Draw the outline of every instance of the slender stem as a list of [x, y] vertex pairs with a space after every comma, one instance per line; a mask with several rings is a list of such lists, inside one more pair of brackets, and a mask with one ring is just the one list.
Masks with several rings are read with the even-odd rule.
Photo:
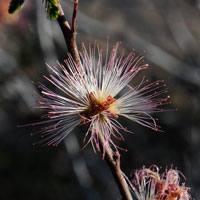
[[73, 33], [77, 32], [76, 31], [76, 16], [78, 8], [78, 0], [74, 0], [74, 7], [72, 19], [72, 28], [71, 28]]
[[61, 6], [60, 2], [58, 2], [59, 15], [58, 16], [57, 20], [62, 31], [67, 47], [68, 51], [72, 56], [77, 64], [80, 65], [80, 59], [76, 42], [76, 14], [78, 7], [78, 0], [75, 0], [74, 3], [74, 8], [72, 20], [72, 29], [70, 26], [68, 22], [65, 17], [64, 12]]
[[[128, 185], [124, 177], [120, 167], [120, 156], [119, 152], [118, 152], [114, 154], [113, 153], [109, 147], [106, 147], [105, 152], [105, 160], [107, 163], [115, 179], [120, 191], [123, 200], [133, 200], [132, 197], [132, 196], [128, 187]], [[103, 150], [105, 142], [104, 138], [99, 134], [99, 140], [102, 151], [103, 153]]]
[[[69, 52], [72, 56], [79, 67], [80, 65], [80, 59], [77, 47], [76, 40], [76, 15], [78, 8], [78, 0], [74, 0], [74, 7], [72, 19], [72, 25], [71, 27], [66, 19], [62, 8], [60, 2], [58, 2], [59, 15], [57, 19], [58, 22], [63, 34]], [[116, 181], [122, 196], [123, 200], [132, 200], [132, 197], [127, 184], [120, 167], [120, 155], [119, 153], [113, 154], [111, 150], [112, 149], [106, 148], [105, 151], [105, 160], [107, 163]], [[102, 151], [103, 153], [103, 147], [104, 149], [105, 142], [104, 138], [100, 135], [99, 134], [99, 139]]]

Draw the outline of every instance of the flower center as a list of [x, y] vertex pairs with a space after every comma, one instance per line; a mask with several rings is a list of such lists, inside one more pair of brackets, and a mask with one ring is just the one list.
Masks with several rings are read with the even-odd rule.
[[83, 116], [87, 118], [91, 118], [93, 116], [97, 114], [101, 114], [101, 112], [106, 111], [107, 116], [114, 117], [114, 118], [118, 118], [118, 115], [114, 113], [111, 113], [111, 110], [109, 109], [112, 103], [113, 103], [117, 100], [110, 95], [105, 99], [107, 100], [99, 100], [95, 97], [93, 93], [92, 92], [86, 96], [88, 97], [88, 98], [90, 102], [90, 104], [88, 108], [88, 110], [84, 111], [82, 114]]
[[163, 199], [170, 200], [176, 200], [177, 198], [179, 199], [181, 195], [182, 189], [181, 191], [181, 187], [179, 187], [176, 183], [170, 184], [169, 184], [166, 189], [165, 187], [166, 183], [167, 182], [163, 181], [159, 183], [157, 183], [156, 188], [158, 192], [158, 198], [156, 199], [161, 199], [165, 200]]

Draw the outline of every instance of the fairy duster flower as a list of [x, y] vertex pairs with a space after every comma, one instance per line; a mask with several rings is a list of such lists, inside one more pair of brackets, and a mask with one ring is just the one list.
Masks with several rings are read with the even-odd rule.
[[181, 175], [185, 180], [185, 178], [182, 174], [182, 173], [175, 169], [171, 169], [167, 170], [167, 168], [164, 173], [160, 173], [159, 170], [158, 166], [153, 166], [149, 168], [144, 168], [139, 170], [135, 170], [134, 177], [131, 184], [129, 183], [132, 190], [135, 196], [138, 200], [190, 200], [192, 199], [189, 193], [190, 188], [186, 187], [184, 183], [180, 183]]
[[112, 49], [109, 56], [108, 49], [103, 63], [103, 54], [99, 44], [95, 43], [94, 45], [89, 45], [89, 50], [87, 51], [83, 43], [82, 48], [82, 52], [80, 52], [81, 64], [77, 65], [71, 56], [65, 61], [66, 67], [58, 62], [58, 67], [46, 65], [53, 72], [48, 76], [43, 77], [57, 88], [54, 92], [41, 83], [37, 83], [42, 95], [38, 95], [38, 108], [48, 112], [42, 116], [43, 121], [35, 124], [45, 126], [39, 131], [42, 135], [43, 139], [48, 145], [58, 145], [73, 129], [79, 125], [84, 125], [88, 128], [84, 138], [85, 145], [91, 143], [94, 149], [100, 150], [99, 143], [99, 137], [104, 141], [104, 145], [103, 149], [109, 148], [117, 150], [117, 145], [113, 142], [113, 138], [123, 139], [119, 129], [127, 130], [119, 123], [118, 119], [121, 115], [126, 118], [156, 131], [160, 129], [155, 119], [150, 115], [163, 109], [158, 108], [164, 104], [168, 103], [169, 96], [161, 97], [166, 91], [165, 85], [162, 80], [150, 83], [143, 78], [139, 85], [132, 87], [130, 84], [131, 81], [140, 70], [146, 69], [149, 66], [143, 62], [143, 55], [139, 56], [135, 56], [134, 51], [125, 56], [124, 49], [118, 54], [119, 42]]

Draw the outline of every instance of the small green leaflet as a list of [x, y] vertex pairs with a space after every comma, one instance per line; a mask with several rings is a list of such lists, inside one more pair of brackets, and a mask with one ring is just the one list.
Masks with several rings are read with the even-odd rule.
[[23, 7], [24, 3], [24, 0], [11, 0], [8, 11], [11, 15], [12, 14], [14, 13]]
[[47, 13], [47, 17], [51, 19], [52, 20], [54, 20], [58, 18], [59, 12], [58, 8], [58, 4], [57, 0], [44, 0], [45, 2], [45, 8]]

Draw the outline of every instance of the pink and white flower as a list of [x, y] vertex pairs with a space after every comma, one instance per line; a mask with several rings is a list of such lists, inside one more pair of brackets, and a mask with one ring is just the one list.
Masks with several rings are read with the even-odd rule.
[[118, 148], [113, 141], [113, 138], [124, 139], [120, 132], [120, 129], [127, 130], [118, 122], [118, 117], [122, 116], [133, 121], [156, 131], [160, 129], [151, 113], [163, 111], [158, 107], [168, 103], [169, 96], [161, 97], [161, 95], [167, 92], [165, 85], [162, 80], [150, 83], [143, 78], [139, 85], [131, 86], [130, 83], [139, 71], [147, 68], [149, 66], [143, 63], [144, 56], [135, 56], [134, 51], [125, 56], [124, 49], [118, 54], [119, 42], [111, 50], [110, 57], [107, 50], [105, 61], [104, 63], [102, 50], [96, 42], [94, 45], [90, 45], [88, 52], [82, 44], [82, 52], [80, 52], [81, 62], [79, 66], [74, 61], [71, 56], [65, 61], [66, 67], [58, 62], [58, 67], [46, 65], [53, 72], [48, 76], [43, 76], [58, 89], [54, 92], [41, 83], [37, 84], [41, 91], [41, 95], [38, 95], [38, 107], [48, 113], [41, 117], [45, 120], [35, 124], [44, 126], [40, 131], [44, 140], [49, 145], [57, 145], [75, 128], [79, 125], [84, 125], [88, 126], [88, 130], [85, 134], [84, 140], [85, 144], [91, 143], [94, 149], [99, 149], [99, 137], [103, 138], [105, 144], [104, 149], [113, 147], [116, 151]]

